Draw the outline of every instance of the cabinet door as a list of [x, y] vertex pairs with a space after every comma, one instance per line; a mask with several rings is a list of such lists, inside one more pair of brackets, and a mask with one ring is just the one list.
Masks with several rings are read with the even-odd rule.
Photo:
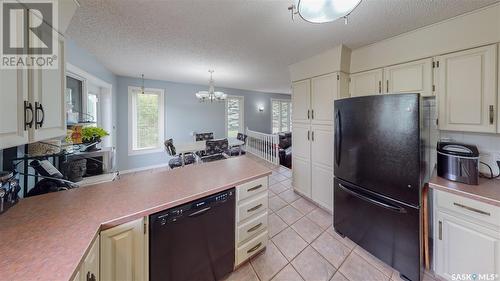
[[310, 154], [311, 144], [310, 140], [311, 136], [310, 127], [308, 124], [294, 123], [292, 127], [292, 138], [293, 150], [292, 157], [296, 157], [301, 158], [305, 160], [310, 160]]
[[99, 247], [100, 243], [99, 242], [99, 238], [94, 241], [94, 242], [92, 246], [84, 260], [83, 264], [81, 268], [81, 273], [85, 281], [86, 279], [87, 281], [87, 277], [91, 278], [93, 280], [98, 281], [100, 280], [99, 269], [100, 264], [99, 259], [100, 251], [99, 253], [100, 248]]
[[[28, 132], [25, 128], [24, 123], [25, 119], [24, 102], [28, 101], [27, 76], [27, 70], [12, 70], [0, 69], [0, 112], [1, 116], [0, 121], [0, 149], [21, 145], [28, 142]], [[29, 120], [33, 117], [32, 113], [28, 110], [26, 118]]]
[[471, 223], [458, 217], [452, 216], [439, 210], [436, 217], [435, 234], [436, 247], [435, 252], [436, 261], [435, 270], [437, 274], [451, 281], [453, 274], [500, 274], [500, 234], [487, 228]]
[[382, 93], [382, 85], [383, 69], [378, 69], [369, 71], [353, 74], [350, 75], [350, 82], [349, 89], [351, 97], [371, 95], [380, 94]]
[[426, 59], [384, 68], [384, 88], [383, 92], [392, 94], [403, 93], [419, 93], [423, 96], [433, 96], [432, 85], [432, 59]]
[[65, 136], [66, 132], [65, 107], [65, 78], [64, 39], [61, 37], [58, 42], [59, 54], [58, 65], [57, 69], [35, 69], [30, 72], [30, 88], [31, 100], [39, 106], [39, 109], [35, 111], [36, 118], [42, 125], [36, 125], [30, 137], [31, 141], [37, 141], [56, 137]]
[[312, 161], [312, 170], [311, 174], [312, 184], [311, 183], [312, 197], [313, 201], [333, 212], [333, 188], [334, 184], [333, 180], [334, 178], [332, 169], [328, 169], [321, 165], [317, 165]]
[[311, 100], [310, 87], [310, 80], [305, 80], [301, 81], [292, 83], [292, 120], [295, 122], [309, 122], [311, 104], [310, 98]]
[[314, 124], [333, 124], [333, 114], [334, 100], [339, 98], [338, 87], [338, 79], [337, 81], [338, 74], [334, 73], [318, 77], [311, 79], [311, 122]]
[[497, 121], [496, 114], [497, 97], [496, 86], [496, 45], [492, 45], [436, 57], [436, 63], [440, 63], [435, 72], [437, 77], [435, 77], [437, 94], [439, 99], [439, 129], [444, 130], [449, 130], [496, 133], [496, 125]]
[[101, 251], [100, 278], [107, 281], [118, 280], [122, 281], [145, 280], [145, 272], [147, 268], [145, 264], [146, 243], [144, 231], [144, 219], [138, 219], [101, 232]]
[[81, 270], [78, 270], [72, 280], [71, 278], [71, 281], [86, 281], [86, 279], [81, 277], [83, 276], [82, 275]]
[[333, 130], [332, 126], [316, 125], [311, 126], [311, 160], [313, 164], [323, 166], [329, 169], [333, 169], [334, 148], [333, 139]]
[[311, 164], [310, 160], [299, 158], [292, 155], [292, 172], [293, 186], [295, 190], [307, 197], [311, 197]]

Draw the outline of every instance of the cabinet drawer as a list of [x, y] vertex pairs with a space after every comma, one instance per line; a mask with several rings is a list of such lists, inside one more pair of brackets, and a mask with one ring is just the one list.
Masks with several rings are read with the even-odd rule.
[[237, 189], [237, 201], [239, 201], [249, 197], [262, 191], [267, 190], [268, 186], [268, 177], [265, 177], [246, 183], [240, 185], [236, 187]]
[[268, 197], [267, 192], [263, 193], [257, 197], [242, 204], [239, 204], [237, 208], [237, 219], [236, 217], [237, 222], [240, 222], [248, 218], [253, 215], [260, 213], [267, 210], [268, 204]]
[[439, 208], [443, 208], [451, 211], [471, 217], [476, 220], [496, 226], [500, 226], [500, 207], [488, 204], [475, 200], [453, 194], [447, 192], [437, 191], [437, 204]]
[[261, 250], [264, 249], [267, 243], [268, 239], [268, 233], [269, 232], [265, 231], [261, 233], [261, 234], [239, 247], [238, 248], [236, 252], [236, 265], [238, 265], [245, 261], [257, 253]]
[[265, 212], [256, 217], [251, 219], [247, 222], [244, 223], [237, 227], [236, 236], [237, 234], [236, 240], [238, 244], [238, 245], [259, 233], [267, 229], [268, 221], [268, 214], [269, 213]]

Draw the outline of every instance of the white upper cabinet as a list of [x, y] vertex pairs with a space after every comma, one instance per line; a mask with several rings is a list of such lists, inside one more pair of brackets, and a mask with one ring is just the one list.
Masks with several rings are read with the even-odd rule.
[[295, 122], [309, 122], [310, 117], [311, 97], [311, 83], [309, 79], [292, 83], [292, 111], [293, 109], [292, 120]]
[[59, 42], [59, 56], [57, 69], [40, 69], [31, 71], [30, 93], [32, 97], [35, 115], [35, 128], [31, 137], [31, 141], [38, 141], [66, 135], [65, 104], [65, 80], [64, 40], [61, 36]]
[[382, 93], [382, 89], [383, 69], [374, 70], [353, 74], [350, 75], [350, 79], [349, 90], [351, 97], [373, 95]]
[[311, 88], [312, 92], [311, 97], [311, 122], [314, 124], [332, 124], [333, 114], [334, 100], [339, 98], [339, 74], [334, 73], [314, 78], [311, 79]]
[[28, 142], [28, 132], [29, 126], [25, 127], [25, 121], [30, 122], [33, 117], [32, 111], [25, 109], [25, 102], [27, 107], [29, 107], [28, 95], [27, 72], [26, 70], [10, 70], [0, 69], [0, 112], [1, 116], [0, 121], [0, 149], [11, 147], [24, 144]]
[[436, 87], [439, 103], [439, 129], [444, 130], [449, 130], [492, 133], [496, 132], [497, 113], [497, 102], [496, 81], [497, 45], [491, 45], [478, 48], [436, 57], [435, 79]]
[[432, 70], [432, 58], [421, 60], [392, 66], [384, 68], [384, 74], [383, 93], [387, 93], [391, 94], [396, 93], [419, 93], [423, 96], [433, 96], [432, 85], [432, 79], [433, 75]]

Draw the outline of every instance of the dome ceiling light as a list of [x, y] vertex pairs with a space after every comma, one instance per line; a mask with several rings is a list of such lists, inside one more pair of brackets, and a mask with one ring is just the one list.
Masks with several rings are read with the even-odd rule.
[[301, 18], [308, 22], [313, 23], [325, 23], [332, 22], [340, 18], [344, 18], [344, 23], [348, 25], [348, 17], [353, 10], [360, 4], [362, 0], [299, 0], [297, 8], [294, 4], [288, 8], [292, 15], [292, 21], [295, 14], [299, 14]]

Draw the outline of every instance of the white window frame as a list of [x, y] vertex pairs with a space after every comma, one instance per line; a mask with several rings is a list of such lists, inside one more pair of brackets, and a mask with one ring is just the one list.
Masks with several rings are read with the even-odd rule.
[[[245, 128], [244, 123], [245, 116], [244, 96], [228, 95], [227, 99], [233, 98], [237, 98], [240, 99], [241, 103], [240, 105], [241, 109], [240, 114], [240, 129], [243, 130], [241, 133], [244, 133]], [[225, 136], [227, 139], [228, 135], [228, 103], [226, 99], [225, 104]]]
[[273, 131], [273, 102], [280, 102], [280, 112], [279, 116], [280, 119], [278, 123], [279, 123], [279, 132], [281, 132], [281, 109], [281, 102], [285, 102], [289, 103], [289, 118], [288, 123], [289, 121], [289, 128], [291, 132], [292, 124], [292, 117], [290, 113], [291, 105], [292, 107], [291, 100], [283, 99], [275, 99], [271, 98], [271, 109], [270, 107], [271, 113], [271, 133], [274, 134], [275, 134]]
[[158, 121], [159, 139], [156, 147], [148, 148], [142, 148], [140, 149], [134, 148], [134, 142], [136, 139], [136, 124], [135, 103], [135, 96], [143, 90], [139, 87], [129, 86], [128, 91], [128, 155], [137, 155], [153, 153], [162, 152], [163, 150], [163, 143], [165, 136], [165, 96], [164, 89], [152, 88], [145, 88], [144, 91], [154, 93], [159, 95], [159, 119]]

